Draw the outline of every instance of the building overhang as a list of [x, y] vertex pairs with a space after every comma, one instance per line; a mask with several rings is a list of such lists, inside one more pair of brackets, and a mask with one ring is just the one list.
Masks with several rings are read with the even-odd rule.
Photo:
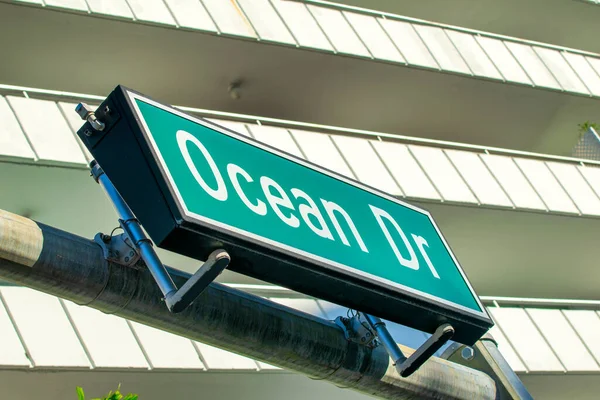
[[[578, 138], [578, 124], [597, 118], [600, 102], [594, 98], [552, 90], [412, 67], [321, 51], [301, 49], [260, 41], [230, 37], [177, 28], [31, 6], [0, 2], [0, 36], [19, 39], [4, 41], [0, 77], [4, 83], [87, 93], [107, 94], [117, 83], [126, 85], [168, 103], [341, 126], [530, 151], [567, 155]], [[241, 80], [240, 98], [234, 101], [228, 92], [229, 84]]]

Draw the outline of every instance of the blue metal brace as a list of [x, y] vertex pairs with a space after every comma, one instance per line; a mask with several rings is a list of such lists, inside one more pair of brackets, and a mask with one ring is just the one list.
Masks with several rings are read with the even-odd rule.
[[405, 356], [389, 332], [385, 324], [380, 318], [364, 313], [359, 312], [351, 318], [338, 317], [334, 322], [344, 330], [347, 339], [368, 346], [373, 347], [377, 346], [378, 342], [382, 344], [391, 358], [398, 373], [403, 377], [408, 377], [417, 370], [446, 343], [450, 340], [456, 330], [449, 324], [445, 324], [438, 327], [432, 336], [408, 357]]
[[143, 260], [157, 283], [164, 296], [165, 302], [169, 310], [175, 314], [186, 309], [204, 290], [228, 265], [230, 261], [230, 255], [224, 250], [220, 249], [212, 252], [202, 266], [178, 289], [156, 253], [151, 240], [145, 235], [140, 224], [129, 207], [95, 159], [90, 164], [93, 177], [102, 187], [113, 204], [119, 216], [119, 224], [139, 255]]

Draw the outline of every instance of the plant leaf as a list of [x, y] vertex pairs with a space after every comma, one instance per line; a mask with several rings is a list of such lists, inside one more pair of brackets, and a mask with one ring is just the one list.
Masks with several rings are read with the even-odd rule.
[[85, 400], [85, 396], [84, 391], [81, 387], [76, 387], [76, 391], [78, 396], [78, 400]]

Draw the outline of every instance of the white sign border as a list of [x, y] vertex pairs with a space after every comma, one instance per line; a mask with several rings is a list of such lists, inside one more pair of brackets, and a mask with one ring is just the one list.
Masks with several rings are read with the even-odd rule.
[[[177, 199], [180, 210], [189, 222], [198, 223], [210, 228], [220, 230], [244, 240], [248, 240], [260, 245], [266, 244], [276, 248], [284, 253], [297, 257], [326, 268], [371, 281], [371, 283], [386, 285], [403, 292], [423, 298], [431, 302], [440, 303], [451, 309], [480, 318], [488, 322], [493, 322], [483, 305], [434, 220], [429, 212], [397, 199], [385, 193], [352, 180], [321, 167], [235, 132], [227, 130], [215, 124], [184, 113], [170, 106], [165, 105], [130, 90], [124, 89], [130, 103], [134, 110], [141, 125], [144, 136], [151, 145], [152, 153], [157, 161], [172, 193]], [[231, 137], [290, 161], [329, 176], [350, 185], [423, 214], [427, 215], [447, 250], [480, 309], [480, 312], [450, 301], [351, 267], [304, 251], [259, 235], [228, 225], [192, 212], [187, 207], [177, 187], [166, 163], [135, 100], [139, 100], [173, 114]]]

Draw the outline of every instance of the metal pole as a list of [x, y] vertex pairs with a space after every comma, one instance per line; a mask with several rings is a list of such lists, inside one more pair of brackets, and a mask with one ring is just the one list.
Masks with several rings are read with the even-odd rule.
[[504, 398], [518, 400], [533, 400], [533, 398], [517, 375], [500, 352], [496, 342], [489, 333], [481, 338], [473, 347], [466, 346], [456, 343], [447, 349], [441, 357], [463, 365], [485, 372], [495, 380], [499, 392], [500, 398]]
[[[383, 346], [373, 348], [347, 341], [341, 328], [331, 322], [216, 283], [211, 284], [190, 307], [178, 314], [171, 314], [161, 301], [163, 296], [151, 275], [141, 262], [131, 268], [108, 262], [103, 258], [101, 248], [94, 242], [4, 211], [0, 210], [0, 278], [132, 320], [231, 351], [346, 388], [387, 399], [497, 399], [496, 383], [486, 374], [442, 359], [432, 358], [408, 378], [400, 378]], [[175, 282], [180, 284], [189, 276], [170, 270]]]

